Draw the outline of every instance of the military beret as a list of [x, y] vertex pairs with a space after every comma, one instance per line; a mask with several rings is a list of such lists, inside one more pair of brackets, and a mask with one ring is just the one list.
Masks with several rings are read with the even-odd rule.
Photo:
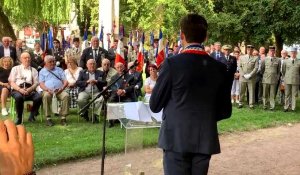
[[230, 45], [223, 45], [222, 48], [224, 50], [229, 50], [233, 47]]
[[252, 45], [247, 45], [247, 48], [250, 48], [254, 49], [254, 46]]
[[275, 51], [275, 46], [269, 46], [269, 49], [274, 49]]

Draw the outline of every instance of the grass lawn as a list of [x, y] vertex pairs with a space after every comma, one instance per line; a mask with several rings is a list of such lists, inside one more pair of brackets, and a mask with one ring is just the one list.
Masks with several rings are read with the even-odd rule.
[[[52, 127], [47, 127], [45, 124], [45, 118], [42, 124], [39, 119], [33, 124], [27, 122], [28, 117], [27, 113], [26, 115], [24, 124], [28, 131], [32, 132], [35, 148], [35, 163], [38, 168], [46, 165], [55, 164], [59, 162], [81, 158], [89, 157], [101, 154], [102, 136], [102, 124], [94, 124], [88, 123], [83, 120], [77, 121], [77, 117], [76, 110], [71, 110], [71, 115], [67, 118], [69, 125], [64, 127], [59, 124], [59, 118], [53, 117], [53, 119], [56, 125]], [[233, 114], [230, 119], [219, 122], [219, 130], [221, 134], [223, 133], [247, 131], [254, 130], [262, 128], [278, 126], [288, 123], [295, 123], [300, 122], [300, 102], [298, 99], [298, 108], [296, 112], [292, 113], [293, 112], [284, 113], [279, 105], [274, 112], [268, 111], [264, 111], [261, 106], [257, 107], [253, 111], [246, 107], [241, 109], [233, 108]], [[107, 136], [106, 147], [108, 154], [120, 152], [124, 152], [125, 130], [120, 128], [120, 125], [113, 128], [107, 128]], [[156, 146], [159, 130], [157, 127], [152, 129], [143, 129], [143, 147]]]

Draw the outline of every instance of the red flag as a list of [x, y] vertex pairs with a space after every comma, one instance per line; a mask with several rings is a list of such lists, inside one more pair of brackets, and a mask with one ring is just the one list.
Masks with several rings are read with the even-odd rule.
[[140, 42], [139, 50], [137, 58], [138, 62], [138, 64], [136, 68], [136, 71], [141, 72], [142, 72], [144, 63], [143, 47], [143, 42]]
[[118, 43], [116, 55], [115, 62], [115, 64], [119, 62], [123, 63], [123, 65], [125, 65], [124, 52], [124, 48], [123, 43], [120, 39], [118, 42]]
[[164, 48], [165, 50], [165, 48], [163, 44], [163, 37], [162, 32], [160, 29], [159, 37], [159, 41], [158, 45], [157, 56], [156, 61], [157, 67], [161, 67], [160, 66], [163, 62], [165, 58]]

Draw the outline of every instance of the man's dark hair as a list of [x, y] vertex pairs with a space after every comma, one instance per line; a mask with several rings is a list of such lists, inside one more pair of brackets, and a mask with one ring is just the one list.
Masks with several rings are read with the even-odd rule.
[[189, 14], [187, 15], [181, 19], [180, 24], [181, 32], [183, 32], [185, 34], [186, 40], [188, 43], [194, 42], [198, 43], [202, 43], [206, 38], [207, 34], [207, 30], [208, 26], [206, 19], [200, 15], [196, 14]]

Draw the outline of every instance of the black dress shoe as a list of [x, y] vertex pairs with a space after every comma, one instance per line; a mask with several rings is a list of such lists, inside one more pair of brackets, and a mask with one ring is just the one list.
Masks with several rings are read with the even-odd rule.
[[48, 126], [54, 126], [54, 124], [51, 119], [47, 119], [46, 124]]
[[88, 112], [86, 112], [80, 115], [80, 116], [86, 120], [87, 121], [89, 121]]
[[244, 106], [240, 104], [239, 103], [238, 108], [242, 108]]
[[67, 124], [66, 119], [61, 119], [61, 125], [63, 126], [67, 126]]
[[287, 112], [288, 112], [288, 109], [285, 109], [282, 111]]
[[22, 124], [22, 119], [18, 118], [15, 122], [15, 125], [19, 125]]

